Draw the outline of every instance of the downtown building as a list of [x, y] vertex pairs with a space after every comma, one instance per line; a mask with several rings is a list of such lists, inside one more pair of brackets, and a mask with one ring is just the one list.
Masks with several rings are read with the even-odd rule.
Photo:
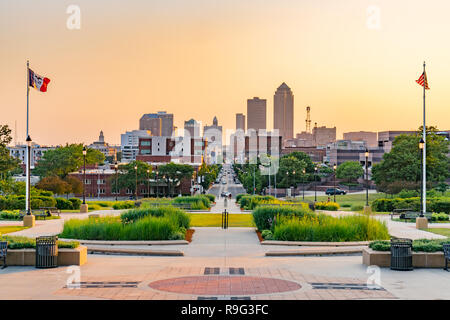
[[219, 126], [217, 117], [214, 116], [212, 125], [205, 125], [203, 129], [203, 137], [204, 141], [207, 141], [208, 149], [207, 147], [206, 161], [204, 161], [208, 164], [217, 164], [222, 162], [223, 158], [223, 130], [222, 126]]
[[152, 136], [172, 136], [174, 129], [174, 118], [173, 114], [169, 114], [164, 111], [160, 111], [155, 113], [144, 114], [139, 121], [139, 130], [143, 130], [150, 131]]
[[267, 107], [266, 103], [267, 103], [266, 99], [259, 99], [257, 96], [252, 99], [247, 99], [247, 130], [253, 130], [257, 132], [266, 130], [267, 122]]
[[294, 97], [292, 92], [290, 88], [283, 82], [277, 89], [274, 95], [274, 121], [273, 128], [278, 131], [284, 141], [289, 139], [293, 139], [294, 135]]
[[121, 146], [112, 146], [105, 142], [104, 137], [103, 131], [100, 131], [99, 139], [88, 146], [88, 148], [94, 149], [99, 151], [104, 154], [105, 157], [112, 157], [113, 161], [117, 161], [117, 152], [121, 151]]

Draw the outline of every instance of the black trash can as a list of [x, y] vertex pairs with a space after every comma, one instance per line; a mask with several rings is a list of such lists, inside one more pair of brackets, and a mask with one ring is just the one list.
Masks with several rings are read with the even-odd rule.
[[57, 243], [58, 237], [56, 236], [42, 236], [36, 238], [36, 261], [35, 268], [53, 268], [57, 267], [58, 247]]
[[391, 239], [391, 265], [390, 269], [394, 270], [407, 271], [413, 270], [412, 261], [412, 239]]

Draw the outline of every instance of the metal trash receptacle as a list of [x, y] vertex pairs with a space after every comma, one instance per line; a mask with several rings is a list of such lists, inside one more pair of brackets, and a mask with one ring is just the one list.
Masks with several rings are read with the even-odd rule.
[[57, 241], [59, 237], [55, 236], [42, 236], [36, 238], [36, 259], [35, 268], [53, 268], [57, 267], [58, 249]]
[[408, 271], [413, 270], [412, 259], [412, 239], [391, 239], [391, 264], [390, 269], [393, 270]]

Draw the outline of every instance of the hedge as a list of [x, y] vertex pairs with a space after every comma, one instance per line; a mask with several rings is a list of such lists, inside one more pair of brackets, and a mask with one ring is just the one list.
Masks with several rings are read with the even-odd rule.
[[[2, 236], [0, 237], [0, 241], [7, 241], [8, 243], [8, 249], [18, 249], [35, 248], [36, 246], [36, 241], [34, 238], [30, 238], [18, 236], [9, 236], [5, 235], [7, 236]], [[79, 242], [75, 241], [62, 241], [58, 240], [57, 245], [58, 243], [58, 248], [76, 248], [79, 246]]]
[[80, 199], [76, 198], [69, 198], [69, 200], [72, 204], [72, 209], [75, 210], [79, 210], [82, 203], [82, 201]]
[[258, 206], [252, 213], [255, 224], [258, 230], [261, 231], [268, 229], [272, 229], [273, 231], [274, 224], [272, 223], [276, 217], [286, 217], [291, 216], [302, 217], [306, 215], [309, 216], [315, 216], [315, 214], [308, 209], [310, 208], [304, 207], [280, 206]]
[[[450, 243], [450, 239], [417, 239], [419, 240], [414, 240], [412, 244], [412, 248], [414, 252], [434, 252], [443, 251], [443, 243]], [[374, 241], [369, 244], [369, 248], [375, 251], [390, 251], [390, 241]]]
[[[420, 211], [421, 207], [420, 197], [415, 197], [411, 198], [399, 198], [389, 199], [383, 198], [374, 200], [371, 205], [373, 211], [380, 212], [391, 212], [395, 209], [406, 209], [410, 208], [414, 211]], [[450, 212], [450, 199], [446, 198], [427, 198], [427, 211], [436, 212], [443, 212], [449, 214]]]
[[140, 219], [150, 216], [157, 217], [167, 217], [171, 219], [176, 222], [177, 226], [182, 228], [189, 229], [190, 225], [190, 219], [187, 213], [180, 209], [170, 206], [161, 206], [157, 207], [141, 208], [129, 210], [121, 214], [121, 219], [123, 223], [133, 223]]
[[[25, 210], [25, 195], [11, 195], [9, 196], [0, 196], [0, 210]], [[38, 209], [41, 207], [56, 207], [56, 202], [55, 198], [48, 196], [31, 196], [30, 202], [31, 206], [31, 209]]]
[[268, 201], [272, 201], [276, 200], [276, 198], [272, 196], [251, 195], [245, 195], [241, 197], [240, 196], [239, 201], [240, 207], [246, 210], [252, 210], [256, 208], [261, 202]]
[[73, 209], [72, 202], [66, 199], [62, 198], [55, 198], [56, 202], [56, 207], [61, 210], [69, 210]]

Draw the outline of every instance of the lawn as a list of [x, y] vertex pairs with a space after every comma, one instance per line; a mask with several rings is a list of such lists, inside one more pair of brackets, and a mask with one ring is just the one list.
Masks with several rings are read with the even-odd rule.
[[430, 228], [428, 229], [424, 229], [424, 231], [430, 232], [441, 235], [445, 236], [449, 238], [450, 238], [450, 228]]
[[[222, 214], [190, 214], [191, 222], [191, 227], [221, 227], [222, 221]], [[229, 221], [228, 226], [231, 227], [255, 227], [252, 216], [251, 214], [228, 214]]]
[[0, 226], [0, 234], [5, 234], [14, 232], [23, 230], [27, 228], [28, 227], [18, 226]]

